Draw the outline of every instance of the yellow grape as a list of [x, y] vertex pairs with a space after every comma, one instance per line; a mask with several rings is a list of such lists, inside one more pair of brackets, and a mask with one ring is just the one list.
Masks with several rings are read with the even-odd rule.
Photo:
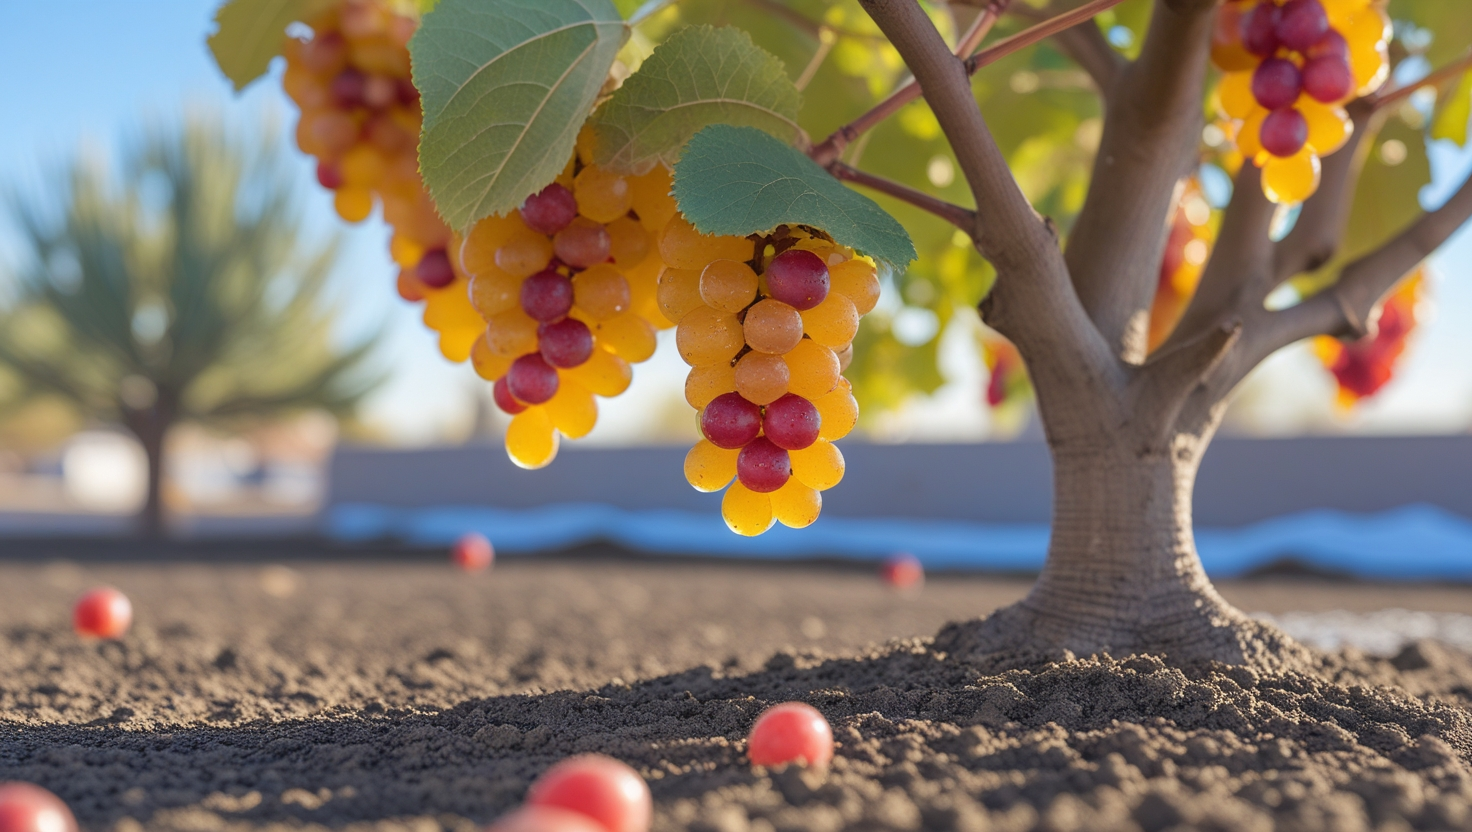
[[596, 222], [607, 223], [626, 215], [632, 206], [632, 198], [628, 182], [621, 175], [594, 165], [587, 166], [575, 177], [573, 191], [581, 214]]
[[850, 299], [859, 315], [865, 315], [872, 311], [878, 301], [881, 289], [874, 265], [864, 260], [855, 258], [829, 267], [831, 291], [839, 292]]
[[767, 298], [756, 303], [748, 310], [743, 323], [744, 337], [751, 348], [759, 352], [774, 354], [783, 354], [789, 352], [803, 339], [803, 319], [795, 308], [778, 300]]
[[769, 404], [787, 393], [790, 379], [790, 372], [782, 356], [750, 351], [737, 362], [734, 369], [735, 390], [744, 398], [758, 405]]
[[425, 248], [417, 242], [401, 234], [396, 233], [391, 237], [390, 246], [390, 252], [392, 260], [403, 269], [414, 270], [424, 255]]
[[498, 355], [514, 358], [537, 350], [537, 323], [518, 306], [495, 315], [486, 320], [486, 343], [490, 350]]
[[574, 304], [594, 320], [602, 320], [616, 316], [627, 310], [630, 304], [630, 287], [623, 275], [610, 265], [597, 264], [573, 276]]
[[509, 371], [513, 358], [508, 356], [503, 356], [493, 352], [487, 344], [484, 331], [476, 339], [471, 348], [470, 359], [473, 369], [479, 376], [487, 381], [493, 382], [504, 375]]
[[666, 268], [658, 278], [656, 296], [659, 310], [668, 320], [677, 324], [691, 311], [704, 305], [700, 296], [699, 287], [700, 272], [692, 269]]
[[587, 435], [595, 426], [597, 418], [597, 405], [593, 394], [575, 380], [567, 377], [567, 373], [563, 370], [560, 374], [558, 388], [554, 396], [543, 405], [554, 427], [561, 433], [571, 439], [576, 439]]
[[348, 186], [357, 186], [371, 188], [377, 186], [383, 179], [388, 167], [387, 162], [381, 153], [370, 145], [358, 144], [346, 152], [342, 158], [341, 169], [343, 180]]
[[597, 344], [631, 363], [639, 363], [647, 360], [654, 354], [657, 344], [655, 329], [649, 322], [631, 311], [599, 322], [593, 328]]
[[329, 87], [318, 77], [298, 63], [288, 62], [282, 80], [284, 92], [304, 111], [313, 110], [329, 107], [332, 103]]
[[758, 281], [755, 271], [744, 262], [723, 259], [713, 261], [706, 266], [701, 273], [699, 288], [701, 297], [705, 304], [717, 309], [732, 313], [739, 313], [752, 303], [756, 296]]
[[1218, 88], [1218, 96], [1223, 114], [1234, 119], [1246, 119], [1258, 105], [1252, 91], [1253, 71], [1224, 73]]
[[721, 449], [707, 440], [701, 439], [688, 452], [684, 462], [684, 473], [687, 480], [696, 490], [708, 493], [718, 491], [727, 486], [736, 477], [739, 449]]
[[777, 521], [791, 528], [803, 528], [812, 524], [819, 516], [822, 504], [821, 493], [802, 484], [797, 478], [793, 477], [777, 490], [769, 494], [773, 515]]
[[505, 217], [488, 217], [476, 223], [465, 237], [460, 249], [460, 259], [468, 274], [477, 275], [497, 268], [495, 258], [498, 249], [518, 234], [528, 232], [516, 211]]
[[834, 351], [805, 337], [784, 358], [790, 370], [789, 391], [811, 401], [825, 395], [834, 389], [840, 376], [839, 361]]
[[840, 349], [852, 342], [859, 325], [859, 315], [853, 303], [845, 295], [835, 292], [830, 292], [825, 300], [816, 306], [801, 313], [805, 333], [813, 340], [823, 345], [836, 349]]
[[840, 372], [846, 371], [851, 364], [854, 354], [854, 349], [852, 344], [850, 344], [836, 354], [839, 361]]
[[1251, 160], [1265, 152], [1261, 144], [1260, 133], [1263, 122], [1268, 114], [1267, 110], [1257, 106], [1249, 115], [1241, 127], [1237, 137], [1237, 147], [1246, 159]]
[[820, 416], [819, 438], [835, 442], [847, 435], [855, 427], [859, 413], [858, 405], [846, 381], [841, 380], [834, 390], [812, 402]]
[[1264, 192], [1270, 201], [1281, 204], [1289, 204], [1301, 202], [1314, 193], [1318, 186], [1321, 169], [1320, 160], [1311, 147], [1305, 146], [1300, 152], [1289, 158], [1272, 158], [1263, 166], [1262, 181]]
[[1333, 153], [1343, 147], [1353, 133], [1354, 126], [1346, 111], [1341, 107], [1323, 104], [1304, 94], [1297, 104], [1297, 109], [1304, 115], [1308, 125], [1308, 134], [1307, 143], [1322, 157]]
[[690, 365], [709, 364], [733, 359], [744, 343], [741, 324], [734, 315], [702, 305], [684, 315], [678, 326], [676, 336], [677, 347], [683, 359]]
[[609, 235], [611, 255], [615, 264], [622, 270], [629, 269], [647, 260], [651, 250], [650, 234], [635, 220], [626, 216], [621, 216], [606, 224], [605, 229]]
[[[1362, 97], [1377, 91], [1389, 77], [1389, 58], [1387, 42], [1358, 42], [1351, 40], [1349, 59], [1356, 87], [1355, 96]], [[1365, 16], [1372, 17], [1373, 13]]]
[[359, 222], [367, 218], [372, 211], [374, 200], [373, 194], [370, 189], [362, 187], [342, 187], [334, 193], [334, 208], [341, 218], [348, 222], [353, 223]]
[[639, 222], [646, 230], [657, 233], [663, 230], [669, 221], [677, 212], [676, 200], [670, 194], [672, 182], [669, 170], [661, 164], [656, 164], [649, 173], [631, 178], [629, 182], [632, 207], [639, 218]]
[[512, 417], [505, 435], [505, 444], [508, 455], [516, 466], [526, 469], [538, 469], [552, 462], [556, 455], [560, 444], [558, 435], [546, 408], [542, 406], [532, 406]]
[[673, 268], [701, 270], [711, 261], [721, 259], [746, 260], [752, 257], [754, 249], [751, 242], [741, 237], [705, 235], [700, 233], [680, 215], [674, 215], [660, 234], [658, 245], [660, 254], [665, 263]]
[[472, 304], [487, 321], [508, 310], [519, 309], [522, 279], [513, 277], [496, 269], [492, 271], [482, 271], [471, 279], [469, 292]]
[[755, 536], [761, 534], [770, 528], [774, 522], [772, 503], [769, 494], [753, 492], [738, 481], [732, 483], [725, 493], [722, 502], [722, 515], [729, 528], [734, 532], [746, 536]]
[[494, 259], [495, 265], [505, 272], [515, 277], [525, 277], [542, 270], [548, 265], [553, 255], [552, 240], [524, 226], [495, 250]]
[[606, 397], [614, 397], [625, 391], [631, 382], [632, 371], [628, 362], [612, 353], [602, 349], [594, 349], [586, 362], [569, 370], [561, 371], [562, 376], [572, 378], [595, 395]]
[[713, 364], [693, 366], [687, 376], [685, 384], [685, 399], [696, 411], [703, 409], [713, 398], [736, 390], [735, 370], [727, 361]]
[[820, 438], [807, 448], [789, 452], [793, 476], [805, 485], [818, 491], [828, 490], [840, 482], [844, 473], [844, 459], [836, 445], [825, 439]]
[[1342, 34], [1346, 31], [1352, 18], [1368, 6], [1371, 0], [1322, 0], [1322, 4], [1326, 11], [1331, 27], [1338, 29]]
[[297, 129], [298, 144], [304, 152], [320, 157], [332, 157], [341, 154], [356, 142], [359, 129], [357, 122], [349, 115], [338, 110], [324, 110], [303, 113]]

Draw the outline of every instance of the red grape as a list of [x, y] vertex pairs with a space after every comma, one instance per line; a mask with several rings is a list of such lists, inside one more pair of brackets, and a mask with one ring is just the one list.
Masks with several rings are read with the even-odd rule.
[[451, 553], [453, 562], [461, 569], [468, 572], [482, 571], [490, 567], [494, 559], [494, 550], [489, 540], [483, 535], [471, 532], [461, 536], [454, 545]]
[[1348, 59], [1338, 55], [1326, 55], [1308, 60], [1302, 71], [1302, 81], [1304, 89], [1310, 97], [1324, 103], [1334, 103], [1347, 98], [1354, 89], [1354, 75]]
[[822, 258], [812, 252], [798, 249], [789, 249], [773, 258], [769, 264], [765, 274], [770, 295], [777, 300], [784, 302], [801, 311], [811, 309], [826, 299], [829, 289], [829, 275], [827, 267]]
[[604, 827], [583, 814], [550, 806], [526, 806], [502, 817], [486, 828], [486, 832], [609, 832]]
[[701, 413], [700, 425], [703, 435], [715, 445], [728, 450], [743, 447], [759, 435], [762, 419], [760, 407], [733, 392], [721, 395], [712, 400]]
[[345, 65], [349, 56], [349, 47], [344, 37], [339, 32], [329, 32], [315, 37], [304, 44], [301, 53], [302, 63], [315, 75], [321, 76], [340, 71]]
[[517, 401], [532, 405], [545, 403], [556, 394], [559, 384], [559, 377], [556, 369], [551, 365], [538, 353], [532, 353], [516, 358], [506, 376], [508, 391]]
[[880, 573], [883, 581], [887, 584], [897, 589], [908, 589], [916, 586], [923, 582], [924, 576], [923, 568], [919, 560], [913, 554], [901, 552], [886, 558], [881, 567]]
[[66, 804], [49, 791], [33, 784], [21, 782], [0, 783], [0, 832], [77, 832], [77, 823]]
[[1242, 42], [1248, 52], [1259, 57], [1270, 57], [1275, 53], [1278, 47], [1277, 27], [1280, 17], [1280, 8], [1268, 0], [1264, 0], [1249, 14], [1242, 18]]
[[555, 254], [562, 262], [577, 268], [585, 268], [609, 261], [611, 250], [611, 239], [604, 226], [583, 217], [578, 217], [567, 226], [556, 234], [553, 241]]
[[1349, 44], [1342, 34], [1330, 27], [1318, 41], [1305, 52], [1305, 56], [1310, 59], [1330, 55], [1336, 55], [1348, 59], [1350, 53]]
[[787, 451], [774, 443], [766, 437], [758, 437], [741, 449], [737, 461], [737, 475], [742, 485], [755, 492], [768, 494], [784, 486], [791, 476], [791, 462]]
[[577, 367], [587, 361], [591, 354], [594, 346], [592, 333], [583, 322], [573, 318], [565, 318], [554, 323], [544, 324], [539, 327], [539, 346], [542, 357], [554, 367], [565, 368]]
[[753, 726], [748, 742], [748, 757], [753, 765], [774, 766], [799, 762], [811, 766], [825, 766], [833, 758], [834, 746], [831, 728], [821, 713], [811, 706], [801, 702], [786, 702], [768, 709], [760, 715]]
[[1327, 13], [1319, 0], [1290, 0], [1281, 9], [1275, 29], [1277, 38], [1281, 45], [1291, 50], [1302, 52], [1313, 46], [1329, 28]]
[[652, 802], [649, 790], [642, 777], [629, 766], [613, 758], [595, 754], [588, 754], [564, 760], [551, 767], [533, 783], [527, 794], [527, 805], [538, 807], [555, 807], [573, 811], [592, 819], [608, 832], [647, 832], [651, 823]]
[[110, 587], [100, 587], [87, 592], [76, 604], [73, 614], [74, 629], [81, 635], [105, 639], [119, 639], [127, 632], [132, 620], [132, 607], [127, 597], [117, 590]]
[[1262, 123], [1260, 131], [1260, 138], [1263, 148], [1273, 155], [1284, 158], [1292, 156], [1299, 152], [1306, 143], [1308, 134], [1308, 125], [1305, 117], [1296, 108], [1284, 108], [1270, 113]]
[[767, 405], [763, 421], [763, 433], [777, 447], [788, 450], [799, 450], [809, 447], [818, 437], [821, 424], [820, 416], [815, 406], [808, 400], [795, 394], [788, 393]]
[[528, 197], [521, 207], [521, 217], [524, 224], [539, 233], [551, 236], [564, 229], [577, 216], [578, 206], [573, 193], [561, 184], [553, 183], [538, 193]]
[[454, 282], [455, 275], [446, 251], [442, 249], [433, 249], [426, 252], [421, 258], [415, 269], [415, 275], [423, 284], [432, 288], [444, 288]]
[[502, 376], [493, 383], [493, 398], [498, 407], [503, 411], [511, 415], [519, 413], [526, 409], [526, 405], [518, 401], [511, 394], [506, 376]]
[[1252, 91], [1255, 98], [1260, 105], [1269, 110], [1277, 110], [1293, 104], [1297, 99], [1302, 87], [1301, 73], [1296, 65], [1287, 59], [1270, 58], [1261, 63], [1255, 72], [1252, 81]]
[[325, 161], [319, 161], [317, 168], [317, 179], [322, 187], [332, 190], [336, 190], [344, 185], [344, 181], [341, 169], [337, 164]]
[[421, 95], [410, 79], [404, 78], [399, 78], [396, 83], [398, 94], [398, 98], [401, 104], [408, 105], [417, 104]]
[[365, 75], [357, 69], [348, 68], [337, 75], [330, 84], [330, 92], [334, 102], [342, 109], [351, 109], [363, 104], [363, 98], [367, 80]]
[[552, 269], [545, 269], [526, 278], [520, 290], [520, 303], [525, 312], [534, 319], [543, 322], [553, 322], [565, 317], [573, 305], [574, 293], [573, 284], [569, 278]]

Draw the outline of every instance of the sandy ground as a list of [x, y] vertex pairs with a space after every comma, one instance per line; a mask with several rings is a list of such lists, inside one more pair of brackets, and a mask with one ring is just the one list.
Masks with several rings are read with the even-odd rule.
[[[1463, 655], [1422, 642], [1390, 660], [1349, 652], [1328, 664], [1328, 677], [1266, 677], [1239, 670], [1174, 671], [1153, 659], [1081, 661], [1001, 674], [962, 665], [927, 650], [925, 639], [947, 621], [982, 614], [1025, 593], [1026, 580], [941, 576], [914, 597], [890, 593], [866, 571], [824, 567], [563, 560], [501, 563], [488, 575], [464, 576], [439, 563], [172, 565], [0, 564], [0, 778], [36, 781], [67, 799], [87, 829], [240, 829], [275, 825], [412, 829], [472, 828], [515, 806], [534, 775], [568, 754], [597, 750], [627, 760], [648, 778], [657, 803], [657, 830], [940, 829], [1152, 830], [1207, 829], [1472, 829], [1472, 667]], [[1225, 584], [1222, 593], [1244, 609], [1274, 613], [1401, 608], [1441, 613], [1472, 612], [1472, 587], [1397, 587], [1275, 579]], [[787, 698], [807, 700], [828, 714], [841, 747], [827, 774], [753, 771], [743, 760], [743, 737], [760, 709]], [[83, 643], [67, 629], [71, 600], [98, 582], [115, 585], [134, 599], [138, 624], [123, 643]]]

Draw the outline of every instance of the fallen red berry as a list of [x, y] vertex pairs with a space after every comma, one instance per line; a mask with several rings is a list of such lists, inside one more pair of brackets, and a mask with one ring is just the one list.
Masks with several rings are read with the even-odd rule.
[[119, 591], [109, 587], [100, 587], [90, 591], [79, 600], [74, 608], [73, 621], [75, 630], [79, 635], [105, 639], [119, 639], [127, 632], [132, 620], [132, 608], [128, 598]]
[[607, 832], [607, 830], [589, 817], [575, 812], [550, 806], [526, 806], [500, 818], [489, 827], [485, 832]]
[[882, 580], [887, 584], [897, 589], [906, 589], [920, 585], [924, 579], [924, 573], [922, 565], [916, 557], [908, 553], [897, 553], [886, 559], [881, 566], [880, 573]]
[[494, 558], [494, 550], [489, 540], [483, 535], [476, 533], [467, 533], [458, 539], [452, 549], [452, 561], [462, 570], [469, 572], [483, 571], [492, 565]]
[[27, 782], [0, 783], [0, 832], [77, 832], [77, 824], [71, 812], [64, 802], [45, 789]]
[[568, 759], [558, 763], [545, 772], [532, 784], [527, 797], [528, 807], [554, 807], [573, 811], [592, 819], [608, 832], [646, 832], [650, 826], [652, 814], [652, 800], [648, 787], [638, 773], [622, 762], [602, 755], [590, 754]]
[[769, 708], [760, 715], [753, 726], [748, 743], [748, 757], [753, 765], [772, 766], [794, 763], [800, 763], [810, 766], [824, 766], [833, 758], [834, 746], [831, 728], [822, 714], [810, 705], [800, 702], [787, 702]]

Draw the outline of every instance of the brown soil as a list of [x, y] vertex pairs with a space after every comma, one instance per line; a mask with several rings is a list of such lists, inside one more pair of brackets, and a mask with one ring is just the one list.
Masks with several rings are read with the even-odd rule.
[[[646, 776], [656, 798], [656, 829], [739, 830], [916, 829], [1165, 830], [1472, 829], [1472, 661], [1432, 644], [1416, 644], [1391, 661], [1348, 652], [1326, 659], [1324, 676], [1268, 675], [1226, 668], [1171, 669], [1154, 658], [1079, 660], [1011, 672], [964, 665], [928, 650], [928, 637], [946, 621], [976, 615], [1021, 596], [1027, 582], [961, 577], [934, 579], [917, 598], [889, 593], [866, 572], [814, 567], [589, 562], [503, 563], [490, 575], [466, 578], [439, 564], [263, 566], [0, 564], [0, 778], [39, 782], [68, 800], [87, 829], [231, 829], [283, 825], [426, 830], [482, 824], [517, 804], [534, 775], [564, 755], [595, 750], [626, 759]], [[1412, 588], [1275, 580], [1223, 586], [1223, 595], [1248, 610], [1472, 610], [1472, 588]], [[841, 745], [828, 773], [755, 771], [743, 761], [743, 738], [760, 709], [785, 699], [806, 699], [828, 715]], [[122, 644], [84, 643], [66, 629], [70, 602], [95, 582], [116, 584], [135, 600], [138, 624]]]

